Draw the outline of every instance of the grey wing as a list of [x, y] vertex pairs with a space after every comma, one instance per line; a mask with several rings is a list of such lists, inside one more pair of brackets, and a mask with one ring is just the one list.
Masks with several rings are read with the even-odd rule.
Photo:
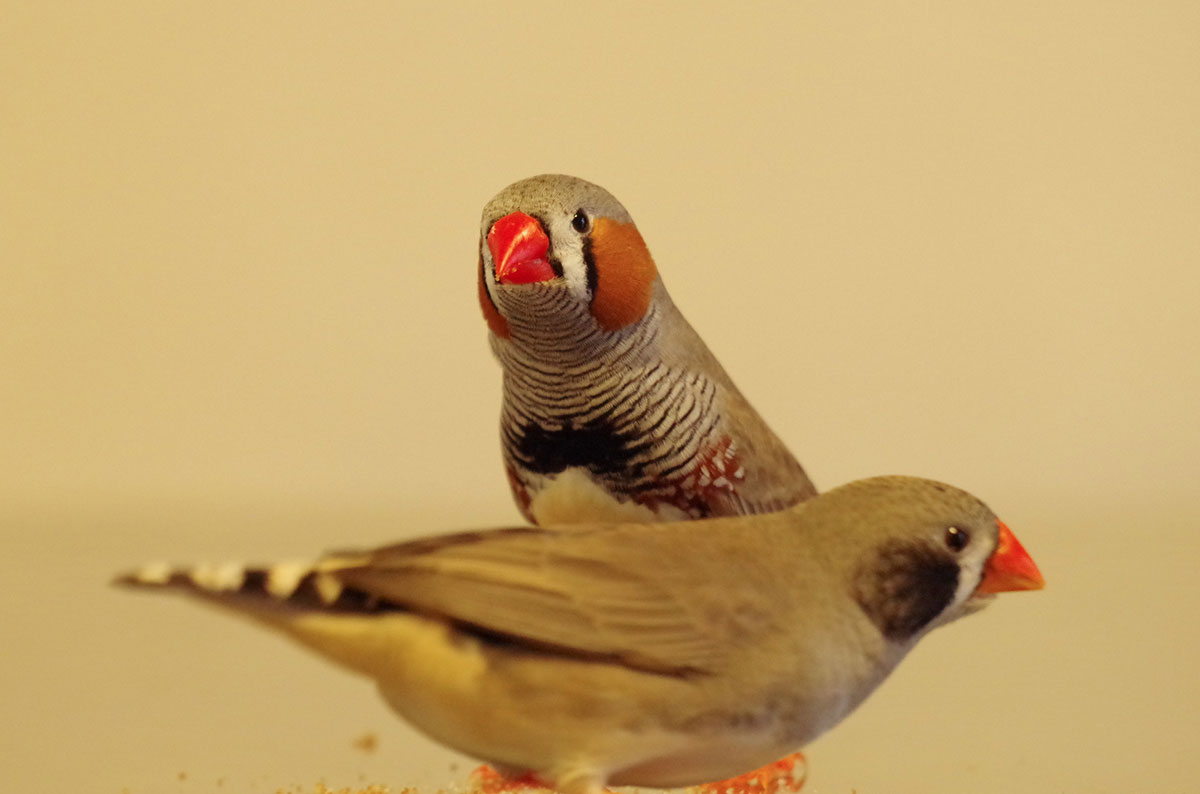
[[679, 675], [713, 668], [726, 646], [697, 611], [686, 586], [676, 578], [666, 584], [662, 560], [632, 564], [626, 535], [620, 532], [592, 531], [566, 532], [533, 528], [520, 528], [450, 536], [390, 546], [358, 556], [327, 558], [318, 568], [345, 585], [402, 608], [443, 617], [488, 636], [576, 656], [614, 659], [634, 668]]
[[799, 462], [742, 393], [716, 358], [679, 310], [671, 304], [672, 320], [664, 324], [670, 330], [671, 338], [663, 340], [662, 347], [676, 352], [678, 356], [675, 365], [688, 371], [701, 373], [726, 393], [722, 408], [728, 431], [737, 442], [739, 461], [745, 468], [745, 480], [735, 496], [714, 496], [713, 512], [717, 515], [757, 514], [777, 511], [814, 497], [818, 493]]

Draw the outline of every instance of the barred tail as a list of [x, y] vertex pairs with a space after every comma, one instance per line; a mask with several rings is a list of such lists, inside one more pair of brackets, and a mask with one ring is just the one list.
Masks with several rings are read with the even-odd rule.
[[152, 563], [113, 579], [114, 585], [139, 589], [180, 591], [229, 606], [256, 609], [291, 608], [295, 610], [363, 613], [379, 611], [388, 607], [372, 596], [342, 583], [334, 572], [338, 562], [329, 559], [318, 562], [287, 562], [266, 566], [250, 566], [235, 562], [178, 567], [165, 563]]

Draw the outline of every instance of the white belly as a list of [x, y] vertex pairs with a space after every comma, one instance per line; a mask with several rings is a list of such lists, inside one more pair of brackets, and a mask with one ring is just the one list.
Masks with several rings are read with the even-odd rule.
[[599, 484], [584, 469], [570, 468], [547, 479], [547, 483], [534, 494], [530, 503], [530, 512], [539, 526], [586, 523], [646, 523], [681, 520], [689, 518], [684, 512], [670, 505], [661, 505], [657, 511], [630, 500], [620, 500]]

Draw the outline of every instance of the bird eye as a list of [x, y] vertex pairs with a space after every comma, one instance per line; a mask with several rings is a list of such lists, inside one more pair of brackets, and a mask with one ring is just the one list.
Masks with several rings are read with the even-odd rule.
[[955, 526], [951, 526], [946, 529], [944, 540], [947, 547], [956, 552], [960, 551], [966, 547], [970, 540], [970, 536], [967, 531]]
[[580, 234], [586, 233], [590, 228], [591, 222], [587, 214], [581, 209], [576, 212], [571, 221], [572, 227]]

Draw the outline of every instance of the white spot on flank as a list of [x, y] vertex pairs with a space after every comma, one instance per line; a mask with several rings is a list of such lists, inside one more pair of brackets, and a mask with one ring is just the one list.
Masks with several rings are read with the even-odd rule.
[[266, 588], [268, 593], [279, 599], [286, 599], [293, 594], [301, 579], [313, 569], [308, 561], [289, 561], [274, 565], [268, 571]]
[[136, 581], [147, 584], [162, 585], [167, 584], [174, 569], [172, 565], [164, 561], [156, 561], [144, 565], [134, 574]]

